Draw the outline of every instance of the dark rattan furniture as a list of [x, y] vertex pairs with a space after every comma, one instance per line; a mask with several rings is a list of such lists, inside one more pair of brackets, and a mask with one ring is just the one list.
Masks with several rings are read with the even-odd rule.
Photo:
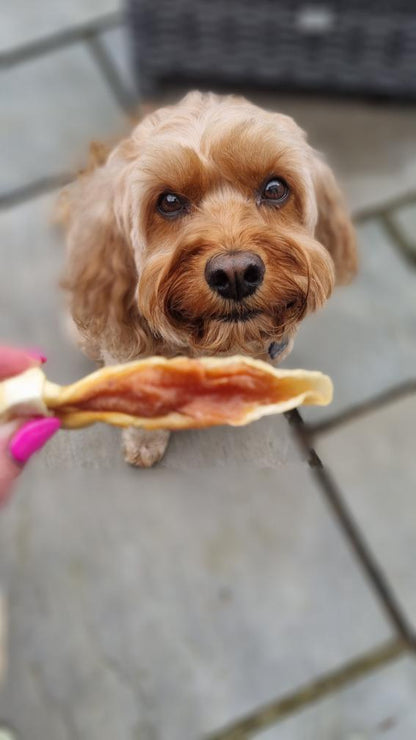
[[416, 97], [416, 0], [375, 1], [335, 0], [328, 2], [289, 0], [282, 2], [275, 0], [129, 0], [127, 8], [138, 81], [144, 98], [154, 95], [160, 83], [172, 82], [205, 86], [263, 86], [275, 89], [296, 89], [381, 94], [391, 96]]

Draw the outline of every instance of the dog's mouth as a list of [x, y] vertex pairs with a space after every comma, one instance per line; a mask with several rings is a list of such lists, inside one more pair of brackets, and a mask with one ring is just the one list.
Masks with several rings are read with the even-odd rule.
[[196, 318], [194, 317], [190, 318], [183, 312], [170, 306], [169, 311], [170, 316], [177, 322], [181, 324], [188, 324], [193, 323], [198, 324], [205, 321], [216, 321], [224, 323], [245, 323], [256, 318], [263, 313], [260, 309], [251, 309], [240, 306], [242, 307], [232, 309], [225, 313], [217, 314], [210, 314]]
[[171, 326], [177, 330], [181, 341], [185, 341], [187, 346], [193, 346], [196, 351], [203, 351], [209, 354], [240, 352], [251, 354], [256, 354], [267, 352], [271, 360], [277, 362], [286, 352], [297, 323], [293, 320], [289, 322], [282, 321], [282, 309], [280, 304], [275, 306], [273, 311], [267, 311], [263, 306], [250, 306], [243, 303], [236, 306], [226, 304], [213, 310], [207, 310], [206, 314], [192, 315], [167, 300], [166, 304], [166, 313], [169, 317]]
[[233, 310], [225, 314], [220, 315], [212, 317], [214, 320], [218, 320], [227, 323], [244, 323], [249, 321], [253, 319], [262, 313], [259, 309], [243, 309], [241, 310]]

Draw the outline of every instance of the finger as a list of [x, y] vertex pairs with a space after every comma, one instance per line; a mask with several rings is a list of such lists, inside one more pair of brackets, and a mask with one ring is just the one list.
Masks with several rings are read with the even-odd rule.
[[60, 427], [60, 420], [54, 417], [32, 419], [21, 426], [21, 422], [12, 422], [0, 428], [0, 507], [9, 497], [15, 480], [30, 457], [46, 443]]
[[55, 417], [43, 417], [30, 420], [18, 429], [11, 440], [9, 446], [9, 450], [13, 458], [18, 464], [22, 465], [51, 438], [60, 427], [61, 423], [59, 419]]
[[46, 357], [42, 353], [37, 350], [26, 350], [5, 346], [0, 346], [0, 380], [18, 374], [31, 367], [41, 364], [46, 361]]

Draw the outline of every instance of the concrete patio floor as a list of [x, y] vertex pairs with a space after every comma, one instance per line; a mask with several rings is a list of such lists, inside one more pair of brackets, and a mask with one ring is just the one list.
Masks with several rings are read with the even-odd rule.
[[[320, 369], [332, 375], [336, 393], [333, 406], [290, 416], [266, 419], [243, 429], [222, 429], [176, 434], [162, 463], [151, 471], [134, 470], [122, 463], [118, 431], [100, 426], [77, 432], [60, 432], [25, 471], [11, 504], [0, 515], [0, 729], [19, 740], [227, 740], [257, 737], [261, 740], [407, 740], [416, 736], [416, 665], [414, 659], [416, 627], [416, 460], [413, 452], [416, 405], [416, 220], [416, 107], [260, 94], [253, 98], [295, 116], [315, 146], [326, 153], [345, 189], [358, 226], [361, 271], [353, 286], [338, 290], [324, 310], [306, 321], [286, 366]], [[62, 326], [62, 297], [57, 289], [63, 251], [62, 238], [50, 222], [59, 187], [83, 159], [90, 140], [116, 136], [128, 130], [128, 112], [135, 102], [134, 83], [127, 57], [122, 16], [117, 0], [83, 0], [64, 5], [41, 0], [35, 13], [21, 0], [6, 7], [0, 45], [1, 82], [0, 239], [3, 268], [0, 272], [0, 340], [41, 347], [48, 356], [48, 377], [62, 383], [77, 379], [92, 367], [68, 341]]]

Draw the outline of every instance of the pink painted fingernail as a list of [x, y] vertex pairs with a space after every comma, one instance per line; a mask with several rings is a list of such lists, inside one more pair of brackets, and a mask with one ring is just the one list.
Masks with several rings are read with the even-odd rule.
[[31, 357], [42, 364], [44, 364], [47, 360], [46, 356], [40, 351], [36, 349], [33, 348], [25, 350], [30, 357]]
[[12, 455], [18, 463], [24, 463], [49, 440], [61, 425], [60, 420], [54, 417], [32, 419], [28, 422], [16, 432], [10, 444], [9, 449]]

